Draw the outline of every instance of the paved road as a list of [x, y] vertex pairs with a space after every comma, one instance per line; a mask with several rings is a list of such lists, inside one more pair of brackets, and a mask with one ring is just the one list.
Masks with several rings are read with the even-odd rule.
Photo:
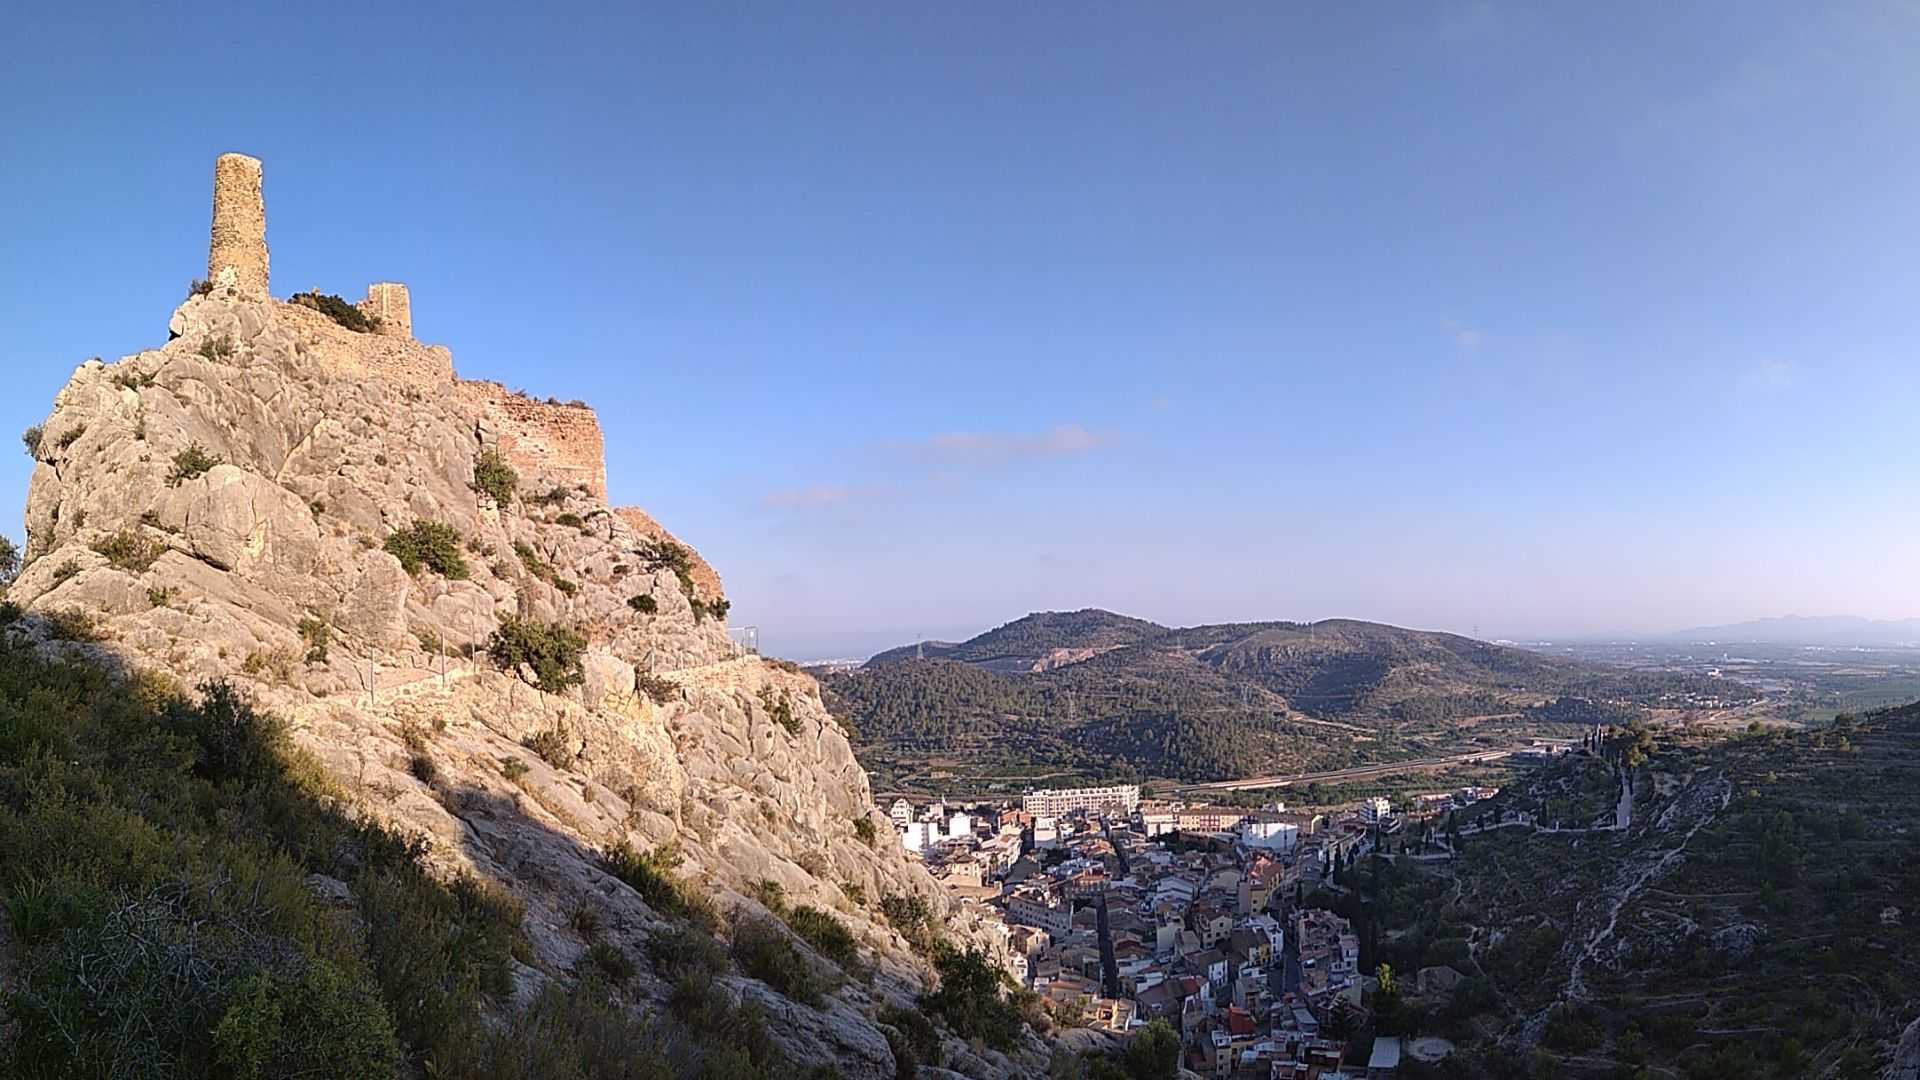
[[[1478, 751], [1448, 756], [1375, 764], [1325, 772], [1270, 776], [1184, 785], [1170, 789], [1176, 794], [1200, 794], [1211, 791], [1241, 790], [1291, 786], [1317, 782], [1336, 782], [1370, 778], [1442, 768], [1459, 764], [1503, 759], [1527, 747]], [[1019, 798], [1006, 792], [978, 795], [951, 792], [938, 795], [892, 791], [875, 792], [875, 800], [890, 802], [896, 798], [904, 798], [913, 803], [944, 801], [948, 803], [991, 802]]]
[[1280, 775], [1185, 785], [1174, 790], [1181, 793], [1282, 787], [1317, 782], [1334, 782], [1372, 778], [1406, 772], [1422, 771], [1459, 764], [1500, 759], [1510, 756], [1520, 748], [1479, 751], [1442, 757], [1383, 763], [1326, 772], [1286, 775]]

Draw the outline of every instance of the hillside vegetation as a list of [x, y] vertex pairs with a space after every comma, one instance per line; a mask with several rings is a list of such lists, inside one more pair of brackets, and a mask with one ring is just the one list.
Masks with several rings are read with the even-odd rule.
[[[1467, 1047], [1448, 1075], [1736, 1078], [1814, 1076], [1877, 1079], [1893, 1044], [1920, 1015], [1920, 807], [1920, 705], [1877, 712], [1813, 732], [1757, 731], [1723, 741], [1699, 742], [1647, 731], [1615, 743], [1602, 758], [1577, 754], [1529, 776], [1466, 819], [1458, 857], [1436, 861], [1382, 860], [1354, 876], [1372, 923], [1363, 960], [1405, 970], [1446, 962], [1471, 977], [1468, 987], [1415, 1020]], [[1630, 824], [1617, 828], [1622, 782], [1630, 794]]]
[[1058, 773], [1111, 776], [1128, 774], [1207, 779], [1324, 769], [1487, 745], [1507, 745], [1524, 733], [1576, 734], [1595, 722], [1624, 721], [1648, 709], [1752, 696], [1728, 683], [1619, 671], [1460, 637], [1349, 620], [1211, 625], [1176, 630], [1102, 611], [1034, 614], [963, 643], [916, 646], [880, 653], [860, 669], [825, 680], [829, 703], [858, 733], [863, 759], [896, 781], [965, 761], [982, 778], [995, 775], [1013, 782], [1041, 761]]
[[0, 1016], [11, 1037], [0, 1041], [0, 1075], [27, 1077], [377, 1077], [423, 1067], [445, 1076], [670, 1078], [685, 1076], [791, 1076], [791, 1065], [772, 1049], [761, 1014], [682, 979], [701, 1024], [650, 1025], [625, 1016], [617, 967], [589, 967], [571, 989], [549, 983], [526, 1012], [503, 1027], [488, 1022], [512, 994], [515, 959], [527, 956], [520, 901], [476, 876], [437, 877], [421, 862], [418, 841], [350, 811], [346, 794], [313, 758], [291, 747], [280, 724], [223, 684], [208, 684], [197, 702], [159, 677], [120, 679], [93, 665], [44, 658], [12, 636], [0, 634], [0, 894], [7, 918], [0, 935]]

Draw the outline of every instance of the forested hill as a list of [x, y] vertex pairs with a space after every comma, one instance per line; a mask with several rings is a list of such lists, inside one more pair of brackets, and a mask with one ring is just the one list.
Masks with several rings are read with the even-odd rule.
[[1430, 1021], [1459, 1047], [1459, 1076], [1836, 1077], [1913, 1076], [1888, 1062], [1897, 1053], [1910, 1069], [1920, 1057], [1920, 812], [1910, 794], [1920, 785], [1920, 705], [1837, 718], [1833, 726], [1803, 731], [1769, 727], [1719, 739], [1669, 728], [1628, 733], [1603, 745], [1600, 755], [1574, 754], [1534, 772], [1455, 824], [1467, 837], [1451, 861], [1377, 863], [1354, 876], [1353, 908], [1363, 911], [1361, 966], [1386, 963], [1398, 972], [1445, 962], [1473, 976]]
[[1320, 768], [1473, 746], [1475, 739], [1506, 745], [1526, 732], [1633, 716], [1649, 707], [1677, 707], [1747, 693], [1726, 683], [1631, 673], [1446, 634], [1350, 620], [1209, 625], [1177, 629], [1098, 610], [1031, 615], [959, 644], [911, 646], [878, 654], [859, 670], [825, 680], [831, 706], [857, 729], [865, 755], [896, 775], [916, 761], [956, 756], [1015, 767], [1037, 763], [1104, 775], [1128, 772], [1205, 779]]
[[1076, 612], [1039, 612], [978, 635], [964, 643], [930, 642], [896, 648], [876, 655], [868, 661], [868, 667], [912, 659], [951, 659], [1003, 671], [1028, 671], [1082, 660], [1103, 650], [1165, 638], [1172, 631], [1158, 624], [1097, 609], [1084, 609]]

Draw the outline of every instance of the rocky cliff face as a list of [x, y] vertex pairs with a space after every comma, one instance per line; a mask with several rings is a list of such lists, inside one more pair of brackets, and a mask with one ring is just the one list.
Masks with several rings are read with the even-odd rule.
[[[908, 1003], [928, 974], [874, 906], [885, 895], [921, 895], [963, 936], [971, 932], [922, 867], [906, 858], [871, 805], [869, 782], [809, 676], [735, 649], [722, 623], [692, 601], [718, 595], [719, 580], [703, 562], [677, 568], [661, 558], [661, 528], [649, 518], [617, 513], [588, 491], [533, 473], [518, 477], [523, 498], [499, 501], [474, 489], [475, 467], [487, 448], [487, 424], [458, 398], [382, 372], [445, 363], [444, 350], [343, 331], [315, 312], [278, 303], [194, 298], [175, 313], [167, 346], [76, 370], [43, 426], [28, 503], [28, 563], [9, 599], [43, 616], [34, 632], [116, 662], [170, 672], [183, 682], [230, 679], [291, 721], [295, 739], [324, 762], [367, 813], [431, 837], [431, 859], [501, 881], [526, 901], [532, 954], [519, 971], [521, 994], [569, 973], [587, 948], [568, 915], [583, 904], [601, 911], [602, 932], [637, 955], [667, 919], [599, 865], [599, 853], [622, 842], [644, 851], [672, 841], [686, 855], [678, 873], [731, 909], [750, 909], [755, 883], [776, 882], [789, 900], [831, 910], [852, 930], [875, 971], [871, 981], [851, 979], [818, 1009], [788, 1001], [757, 981], [734, 975], [733, 991], [768, 1004], [773, 1034], [799, 1063], [834, 1063], [846, 1077], [893, 1077], [895, 1063], [873, 1014], [883, 1002]], [[587, 642], [584, 685], [546, 694], [476, 652], [508, 616], [575, 627]], [[453, 529], [465, 571], [408, 570], [386, 548], [389, 537], [423, 522]], [[948, 1061], [974, 1076], [1015, 1076], [1045, 1070], [1038, 1044], [1016, 1059], [955, 1046]], [[642, 977], [636, 1008], [668, 991]]]

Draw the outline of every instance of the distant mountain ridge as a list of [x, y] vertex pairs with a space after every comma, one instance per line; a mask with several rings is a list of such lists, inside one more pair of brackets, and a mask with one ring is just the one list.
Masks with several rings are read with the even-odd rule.
[[831, 675], [822, 683], [832, 709], [850, 721], [866, 754], [905, 766], [953, 758], [970, 767], [995, 759], [1012, 771], [1041, 765], [1108, 773], [1130, 771], [1209, 780], [1291, 769], [1336, 768], [1369, 760], [1435, 754], [1477, 738], [1505, 743], [1545, 725], [1618, 719], [1644, 706], [1668, 706], [1728, 690], [1729, 684], [1606, 668], [1450, 634], [1338, 618], [1311, 624], [1281, 621], [1172, 628], [1098, 609], [1034, 613], [960, 643], [925, 643], [882, 651], [857, 670]]
[[975, 664], [1003, 673], [1041, 670], [1088, 658], [1109, 649], [1162, 638], [1173, 632], [1168, 627], [1098, 609], [1084, 609], [1076, 611], [1035, 613], [983, 633], [962, 643], [924, 642], [883, 651], [868, 660], [868, 665], [879, 665], [911, 659], [946, 659]]
[[1660, 635], [1669, 640], [1841, 646], [1891, 646], [1920, 644], [1920, 619], [1877, 620], [1856, 616], [1808, 616], [1788, 615], [1717, 626], [1702, 627]]

